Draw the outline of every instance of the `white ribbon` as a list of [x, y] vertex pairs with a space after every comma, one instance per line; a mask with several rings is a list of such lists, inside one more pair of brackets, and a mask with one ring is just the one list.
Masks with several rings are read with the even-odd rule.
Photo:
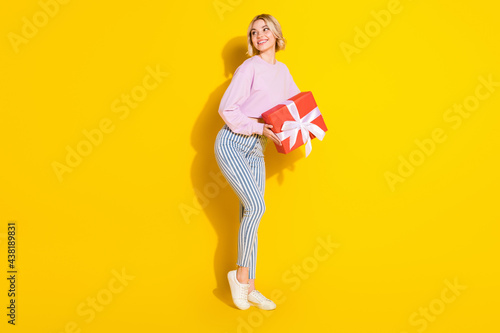
[[318, 126], [310, 122], [321, 115], [318, 106], [301, 119], [295, 102], [291, 100], [288, 100], [281, 104], [286, 105], [295, 121], [285, 121], [281, 129], [282, 132], [276, 133], [279, 139], [283, 142], [286, 138], [290, 138], [290, 150], [294, 146], [300, 130], [302, 134], [303, 141], [306, 145], [306, 157], [310, 154], [312, 147], [310, 133], [314, 134], [319, 140], [323, 140], [325, 132]]

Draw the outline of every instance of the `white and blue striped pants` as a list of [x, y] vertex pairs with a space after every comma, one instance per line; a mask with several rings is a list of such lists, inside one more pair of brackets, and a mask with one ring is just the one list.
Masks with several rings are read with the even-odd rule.
[[249, 279], [255, 279], [256, 272], [257, 252], [258, 241], [257, 232], [260, 221], [265, 211], [264, 193], [265, 185], [265, 173], [264, 152], [267, 142], [267, 137], [257, 134], [249, 135], [244, 135], [232, 132], [226, 124], [218, 133], [215, 143], [215, 156], [220, 169], [228, 182], [238, 196], [240, 203], [240, 226], [238, 236], [238, 258], [236, 264], [243, 267], [249, 267]]

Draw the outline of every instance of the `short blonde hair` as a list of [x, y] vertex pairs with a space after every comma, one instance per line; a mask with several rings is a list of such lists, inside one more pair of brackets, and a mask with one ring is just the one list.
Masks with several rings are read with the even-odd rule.
[[247, 54], [252, 57], [254, 54], [258, 54], [261, 52], [255, 48], [252, 42], [251, 30], [254, 22], [260, 19], [262, 19], [270, 29], [276, 39], [275, 48], [275, 52], [285, 49], [286, 43], [286, 39], [283, 38], [281, 27], [278, 21], [272, 15], [268, 14], [259, 14], [253, 18], [248, 27], [247, 35], [247, 39], [248, 49]]

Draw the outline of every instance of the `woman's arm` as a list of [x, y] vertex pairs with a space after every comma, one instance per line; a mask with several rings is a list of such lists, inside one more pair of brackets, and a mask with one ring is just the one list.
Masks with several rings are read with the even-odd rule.
[[250, 94], [253, 80], [253, 73], [251, 68], [241, 65], [239, 66], [235, 72], [229, 86], [223, 96], [219, 108], [219, 113], [227, 125], [233, 132], [247, 135], [258, 134], [263, 135], [264, 124], [251, 120], [241, 111], [240, 106], [246, 101]]

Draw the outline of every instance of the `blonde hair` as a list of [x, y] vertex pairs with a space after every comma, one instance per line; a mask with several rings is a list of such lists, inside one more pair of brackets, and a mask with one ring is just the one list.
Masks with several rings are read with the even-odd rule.
[[254, 22], [260, 19], [262, 19], [270, 29], [276, 39], [275, 48], [275, 52], [285, 49], [286, 43], [286, 39], [283, 38], [281, 27], [279, 23], [272, 15], [268, 14], [259, 14], [253, 18], [248, 27], [247, 35], [247, 39], [248, 49], [247, 54], [252, 57], [254, 54], [258, 54], [261, 52], [255, 48], [252, 42], [251, 30]]

